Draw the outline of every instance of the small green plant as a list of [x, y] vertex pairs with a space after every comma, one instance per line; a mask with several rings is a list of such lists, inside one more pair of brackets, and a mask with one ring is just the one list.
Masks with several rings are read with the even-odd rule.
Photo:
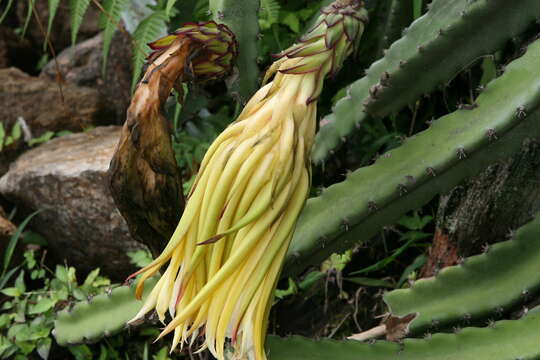
[[21, 126], [19, 122], [16, 122], [12, 127], [8, 135], [8, 130], [4, 127], [3, 123], [0, 123], [0, 152], [6, 147], [14, 143], [19, 140], [22, 136], [22, 130]]
[[[59, 265], [53, 271], [45, 266], [40, 251], [33, 249], [24, 251], [24, 263], [18, 267], [18, 275], [14, 282], [13, 286], [3, 288], [1, 292], [4, 296], [4, 300], [1, 306], [0, 325], [0, 358], [5, 359], [11, 358], [20, 359], [25, 359], [33, 353], [37, 353], [42, 359], [47, 359], [52, 345], [51, 332], [54, 325], [55, 311], [70, 305], [75, 300], [84, 300], [103, 292], [111, 285], [110, 280], [99, 275], [99, 269], [96, 269], [89, 274], [82, 283], [78, 283], [75, 268]], [[32, 291], [30, 284], [40, 283], [42, 285]]]
[[[4, 149], [11, 145], [23, 140], [21, 122], [17, 121], [11, 128], [9, 133], [2, 123], [0, 123], [0, 152]], [[71, 134], [72, 132], [68, 130], [63, 130], [58, 132], [50, 131], [46, 131], [38, 137], [28, 139], [24, 139], [27, 145], [31, 147], [47, 142], [53, 138]]]

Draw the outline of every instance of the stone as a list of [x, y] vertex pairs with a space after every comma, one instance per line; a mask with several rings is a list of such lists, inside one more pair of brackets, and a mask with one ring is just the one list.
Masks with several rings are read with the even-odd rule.
[[114, 205], [107, 183], [107, 172], [109, 164], [120, 135], [120, 126], [96, 127], [90, 131], [56, 138], [24, 153], [11, 165], [9, 171], [0, 180], [0, 194], [28, 211], [43, 209], [32, 222], [32, 228], [44, 236], [48, 242], [49, 254], [57, 263], [66, 260], [68, 264], [76, 267], [79, 272], [85, 273], [97, 267], [101, 268], [102, 272], [115, 280], [122, 280], [135, 269], [129, 262], [126, 252], [142, 248], [129, 234], [127, 225]]
[[80, 131], [86, 128], [111, 123], [114, 117], [99, 91], [93, 88], [65, 83], [61, 84], [51, 80], [30, 76], [18, 69], [13, 67], [0, 70], [0, 120], [6, 129], [10, 129], [20, 117], [33, 137], [38, 137], [47, 131], [59, 131], [63, 130]]
[[131, 95], [132, 61], [132, 46], [130, 34], [117, 31], [111, 41], [106, 70], [102, 72], [103, 52], [103, 37], [101, 33], [72, 47], [66, 49], [59, 53], [55, 60], [51, 60], [45, 65], [40, 74], [40, 78], [56, 81], [59, 77], [67, 84], [79, 86], [86, 86], [98, 89], [108, 106], [115, 115], [115, 120], [111, 123], [120, 125], [124, 122]]

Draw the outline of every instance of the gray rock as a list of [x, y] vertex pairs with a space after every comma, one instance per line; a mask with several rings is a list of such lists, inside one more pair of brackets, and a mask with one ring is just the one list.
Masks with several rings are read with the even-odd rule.
[[29, 210], [44, 209], [32, 222], [34, 229], [45, 236], [49, 244], [49, 254], [57, 261], [67, 260], [68, 264], [75, 266], [80, 272], [86, 272], [99, 266], [104, 273], [116, 280], [122, 279], [135, 269], [130, 265], [126, 252], [143, 247], [129, 236], [127, 225], [114, 204], [107, 185], [107, 172], [109, 164], [120, 135], [120, 127], [110, 126], [97, 128], [88, 132], [70, 135], [54, 139], [23, 154], [11, 165], [9, 171], [0, 180], [0, 194]]
[[58, 131], [63, 130], [80, 131], [91, 126], [111, 124], [113, 115], [106, 105], [103, 97], [97, 89], [69, 84], [63, 84], [61, 95], [59, 84], [54, 81], [30, 76], [13, 67], [0, 70], [0, 120], [7, 129], [11, 128], [18, 118], [22, 117], [34, 137], [40, 136], [46, 131]]
[[129, 34], [117, 31], [112, 38], [105, 72], [102, 71], [103, 53], [103, 37], [101, 33], [72, 47], [66, 49], [59, 53], [57, 57], [45, 65], [40, 74], [41, 78], [55, 81], [60, 77], [67, 84], [97, 88], [107, 103], [107, 107], [114, 111], [115, 115], [114, 124], [120, 124], [124, 122], [131, 95], [132, 61], [132, 43]]

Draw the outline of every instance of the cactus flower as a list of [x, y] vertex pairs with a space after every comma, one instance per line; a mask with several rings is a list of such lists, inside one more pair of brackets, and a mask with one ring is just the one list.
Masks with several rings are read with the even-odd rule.
[[180, 172], [178, 168], [172, 146], [170, 126], [163, 109], [173, 87], [181, 91], [180, 84], [193, 78], [199, 81], [215, 79], [229, 72], [232, 68], [237, 51], [237, 46], [234, 36], [225, 25], [219, 25], [214, 22], [188, 23], [173, 34], [149, 44], [154, 50], [149, 57], [149, 64], [143, 79], [138, 85], [132, 98], [118, 144], [109, 169], [109, 183], [112, 195], [118, 208], [127, 222], [134, 238], [146, 244], [156, 257], [161, 251], [163, 242], [169, 239], [176, 226], [184, 205]]
[[234, 34], [223, 24], [218, 24], [212, 21], [197, 23], [187, 23], [173, 33], [147, 44], [153, 50], [149, 55], [147, 61], [156, 63], [159, 57], [166, 58], [161, 55], [171, 51], [171, 45], [176, 41], [180, 39], [186, 38], [199, 45], [193, 53], [191, 53], [189, 61], [194, 77], [199, 81], [218, 79], [228, 74], [237, 55], [238, 47]]
[[307, 198], [310, 186], [310, 153], [316, 128], [316, 101], [321, 92], [324, 78], [338, 70], [346, 56], [352, 52], [363, 31], [366, 13], [360, 0], [339, 0], [324, 8], [313, 28], [300, 39], [299, 43], [278, 54], [278, 59], [266, 73], [264, 86], [252, 97], [236, 120], [220, 134], [207, 151], [189, 195], [184, 213], [172, 237], [163, 252], [150, 264], [133, 275], [142, 274], [137, 286], [137, 295], [141, 296], [144, 281], [158, 272], [164, 265], [169, 264], [134, 320], [155, 309], [161, 321], [165, 323], [167, 311], [171, 317], [159, 337], [174, 332], [172, 349], [179, 344], [192, 344], [197, 336], [203, 335], [205, 339], [202, 348], [208, 348], [217, 359], [224, 360], [224, 348], [228, 338], [234, 349], [234, 358], [265, 360], [264, 346], [268, 317], [276, 284], [294, 229], [297, 218]]

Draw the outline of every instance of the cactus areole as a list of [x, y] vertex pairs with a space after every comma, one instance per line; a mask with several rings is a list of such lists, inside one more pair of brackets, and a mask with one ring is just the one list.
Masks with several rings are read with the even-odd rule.
[[[277, 55], [278, 59], [265, 74], [265, 84], [249, 101], [240, 115], [210, 146], [201, 164], [200, 170], [190, 192], [185, 210], [177, 228], [163, 252], [150, 264], [131, 276], [142, 274], [135, 293], [142, 294], [144, 281], [157, 273], [162, 266], [169, 264], [133, 321], [155, 309], [161, 321], [166, 325], [159, 337], [174, 332], [172, 347], [193, 344], [197, 336], [204, 336], [202, 349], [207, 348], [218, 359], [224, 359], [224, 348], [228, 338], [234, 350], [234, 359], [266, 359], [264, 347], [268, 316], [276, 283], [292, 236], [296, 221], [308, 195], [310, 184], [310, 154], [316, 127], [316, 107], [325, 77], [338, 71], [344, 60], [354, 49], [363, 32], [367, 14], [360, 0], [344, 0], [335, 2], [323, 9], [314, 26], [298, 43]], [[173, 40], [174, 34], [151, 44], [158, 51], [150, 57], [158, 62], [167, 52], [164, 47]], [[220, 72], [220, 66], [209, 61], [193, 66], [194, 74], [199, 71]], [[212, 48], [219, 55], [220, 47]], [[165, 319], [168, 311], [172, 320]]]

